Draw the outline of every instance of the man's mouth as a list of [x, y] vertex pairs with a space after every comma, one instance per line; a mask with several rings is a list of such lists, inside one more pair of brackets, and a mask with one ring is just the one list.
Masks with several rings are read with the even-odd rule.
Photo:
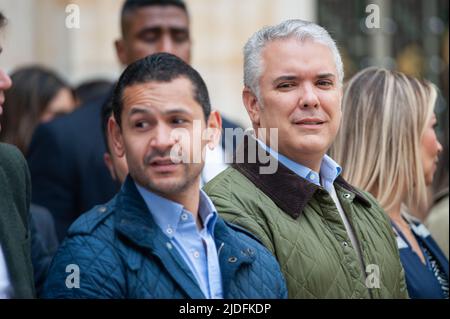
[[326, 122], [322, 120], [315, 118], [308, 118], [304, 119], [298, 120], [294, 122], [295, 124], [304, 127], [317, 127], [322, 125]]
[[170, 158], [154, 158], [156, 159], [151, 160], [149, 164], [150, 167], [155, 171], [161, 173], [168, 173], [173, 171], [177, 169], [179, 164], [178, 163], [174, 163]]

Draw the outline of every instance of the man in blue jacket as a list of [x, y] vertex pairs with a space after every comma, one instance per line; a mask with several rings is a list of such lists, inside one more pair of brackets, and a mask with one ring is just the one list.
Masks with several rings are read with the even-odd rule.
[[[103, 160], [105, 149], [101, 128], [101, 109], [110, 97], [109, 93], [83, 105], [74, 112], [38, 127], [33, 136], [27, 158], [30, 169], [33, 189], [32, 202], [48, 209], [53, 215], [59, 242], [63, 239], [69, 226], [81, 213], [111, 199], [119, 189], [119, 185], [113, 181]], [[182, 0], [126, 0], [122, 8], [121, 15], [121, 38], [115, 42], [116, 52], [121, 64], [125, 66], [148, 55], [158, 52], [173, 53], [189, 63], [191, 46], [188, 11]]]
[[[119, 189], [119, 183], [113, 181], [104, 162], [104, 155], [106, 150], [101, 128], [101, 111], [110, 97], [110, 93], [87, 103], [71, 114], [59, 118], [49, 123], [39, 126], [33, 136], [27, 158], [30, 169], [33, 189], [32, 202], [48, 209], [53, 215], [58, 238], [61, 242], [70, 224], [83, 212], [112, 198]], [[181, 0], [125, 0], [121, 12], [121, 38], [115, 42], [116, 53], [122, 65], [126, 66], [135, 61], [153, 53], [166, 52], [176, 55], [189, 64], [191, 56], [191, 39], [189, 27], [190, 21], [186, 4]], [[225, 127], [237, 128], [235, 123], [224, 121]]]
[[126, 156], [129, 174], [120, 192], [108, 203], [84, 214], [71, 226], [67, 237], [53, 261], [44, 289], [44, 297], [51, 298], [287, 298], [287, 292], [284, 280], [274, 256], [246, 231], [227, 223], [219, 217], [213, 203], [203, 191], [199, 190], [200, 174], [204, 165], [205, 147], [214, 148], [219, 143], [221, 124], [220, 115], [211, 109], [207, 87], [197, 71], [177, 57], [167, 53], [158, 53], [131, 64], [120, 77], [112, 99], [114, 118], [110, 119], [114, 152], [119, 156]]

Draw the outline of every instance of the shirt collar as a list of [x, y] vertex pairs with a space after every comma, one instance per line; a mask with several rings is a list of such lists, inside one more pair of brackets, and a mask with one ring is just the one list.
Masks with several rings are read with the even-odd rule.
[[[162, 231], [169, 237], [173, 237], [181, 220], [181, 215], [184, 213], [191, 213], [183, 207], [183, 205], [160, 196], [135, 183], [137, 189], [147, 206], [155, 222]], [[200, 189], [199, 214], [204, 226], [210, 234], [214, 234], [214, 229], [218, 216], [217, 212], [212, 202], [206, 194]], [[172, 230], [170, 233], [167, 232], [168, 228]]]
[[[257, 140], [258, 142], [263, 149], [270, 153], [271, 156], [275, 158], [285, 166], [299, 176], [319, 186], [323, 186], [326, 190], [330, 191], [331, 187], [336, 179], [340, 174], [342, 170], [341, 168], [332, 158], [325, 154], [322, 160], [320, 171], [320, 174], [296, 162], [277, 152], [258, 139]], [[320, 177], [322, 177], [322, 184], [321, 182]]]
[[200, 190], [199, 213], [200, 216], [203, 222], [204, 227], [206, 227], [209, 233], [212, 235], [214, 234], [214, 230], [216, 222], [217, 222], [218, 214], [214, 205], [210, 198], [207, 195], [203, 190]]
[[342, 168], [329, 156], [325, 154], [322, 161], [320, 173], [322, 178], [323, 187], [329, 191], [333, 185], [333, 184], [336, 179], [340, 174], [342, 170]]

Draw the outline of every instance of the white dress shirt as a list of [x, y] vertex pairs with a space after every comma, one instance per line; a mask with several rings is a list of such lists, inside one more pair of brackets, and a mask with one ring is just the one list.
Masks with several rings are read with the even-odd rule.
[[12, 286], [9, 277], [7, 267], [2, 248], [0, 243], [0, 299], [9, 299], [12, 295]]

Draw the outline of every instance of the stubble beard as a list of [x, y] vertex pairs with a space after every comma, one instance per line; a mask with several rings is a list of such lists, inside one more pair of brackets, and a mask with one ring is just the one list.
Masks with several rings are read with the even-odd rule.
[[184, 192], [188, 189], [194, 184], [195, 184], [203, 168], [204, 164], [179, 164], [182, 165], [182, 173], [178, 175], [181, 177], [174, 177], [170, 176], [171, 181], [165, 181], [163, 177], [159, 177], [159, 182], [154, 181], [144, 173], [139, 174], [136, 180], [140, 184], [150, 191], [163, 196], [166, 195], [172, 195]]

